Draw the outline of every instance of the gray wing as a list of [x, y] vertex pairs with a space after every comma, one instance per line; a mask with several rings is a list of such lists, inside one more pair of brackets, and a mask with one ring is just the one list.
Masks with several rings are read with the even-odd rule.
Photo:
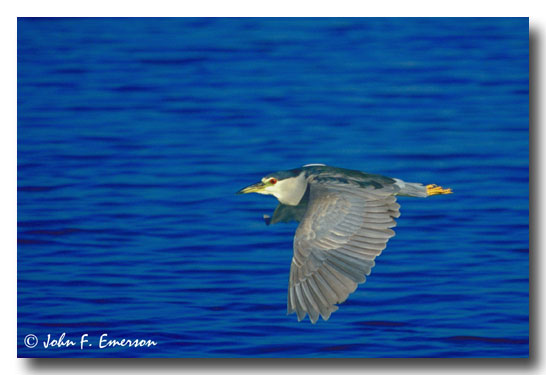
[[315, 180], [310, 185], [308, 208], [296, 231], [294, 242], [294, 253], [291, 265], [288, 293], [287, 314], [296, 312], [299, 320], [303, 319], [307, 313], [314, 324], [321, 315], [327, 321], [332, 312], [338, 310], [336, 304], [344, 302], [350, 294], [356, 290], [358, 284], [364, 282], [375, 264], [374, 260], [376, 256], [380, 255], [390, 237], [395, 236], [392, 229], [396, 224], [393, 218], [399, 217], [399, 206], [394, 195], [397, 189], [395, 185], [372, 186], [364, 188], [348, 183], [338, 184], [326, 183]]

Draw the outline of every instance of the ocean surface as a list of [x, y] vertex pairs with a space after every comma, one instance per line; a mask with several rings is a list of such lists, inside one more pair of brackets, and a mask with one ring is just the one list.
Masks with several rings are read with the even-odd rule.
[[[23, 357], [527, 357], [529, 352], [529, 105], [528, 19], [351, 19], [22, 19], [18, 19], [18, 356]], [[309, 163], [321, 163], [452, 188], [455, 194], [424, 199], [400, 197], [401, 213], [395, 232], [368, 279], [326, 322], [311, 323], [286, 314], [286, 297], [295, 223], [266, 226], [261, 215], [272, 213], [278, 202], [272, 197], [233, 194], [270, 172], [294, 168]], [[102, 336], [109, 339], [143, 339], [157, 342], [153, 347], [98, 347]], [[44, 343], [64, 335], [76, 345], [44, 348]], [[82, 334], [88, 341], [80, 348]]]

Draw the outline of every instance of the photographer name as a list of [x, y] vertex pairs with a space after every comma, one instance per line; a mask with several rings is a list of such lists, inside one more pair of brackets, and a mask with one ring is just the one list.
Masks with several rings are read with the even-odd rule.
[[104, 333], [96, 340], [91, 339], [88, 334], [83, 334], [78, 341], [74, 341], [66, 337], [66, 333], [62, 333], [59, 337], [54, 337], [50, 334], [47, 335], [47, 339], [42, 343], [45, 349], [54, 348], [66, 348], [79, 346], [81, 350], [91, 347], [95, 347], [94, 344], [98, 344], [97, 348], [102, 349], [118, 347], [126, 347], [130, 348], [149, 347], [156, 346], [157, 342], [147, 339], [128, 339], [124, 338], [118, 339], [112, 339], [108, 337], [108, 334]]

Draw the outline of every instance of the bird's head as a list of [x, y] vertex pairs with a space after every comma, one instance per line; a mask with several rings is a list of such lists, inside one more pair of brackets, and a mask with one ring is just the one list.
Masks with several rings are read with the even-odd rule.
[[295, 169], [297, 170], [282, 171], [269, 174], [262, 178], [260, 182], [254, 184], [246, 187], [238, 191], [237, 194], [255, 193], [274, 196], [282, 203], [288, 205], [297, 205], [303, 196], [307, 187], [307, 183], [305, 175], [301, 169]]

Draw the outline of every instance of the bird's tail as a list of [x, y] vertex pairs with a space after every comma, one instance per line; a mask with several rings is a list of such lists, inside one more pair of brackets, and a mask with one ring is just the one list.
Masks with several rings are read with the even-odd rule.
[[426, 186], [420, 183], [409, 183], [398, 179], [394, 179], [396, 180], [395, 184], [400, 188], [400, 191], [396, 194], [401, 196], [418, 197], [422, 197], [422, 198], [434, 195], [447, 194], [451, 194], [452, 192], [451, 188], [445, 189], [437, 185], [431, 184]]

